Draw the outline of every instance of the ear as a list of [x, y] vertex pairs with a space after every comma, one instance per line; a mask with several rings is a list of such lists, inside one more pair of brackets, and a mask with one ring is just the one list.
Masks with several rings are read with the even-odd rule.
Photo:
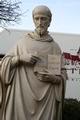
[[52, 21], [49, 21], [48, 26], [49, 27], [51, 22]]
[[32, 16], [33, 21], [34, 23], [34, 16]]

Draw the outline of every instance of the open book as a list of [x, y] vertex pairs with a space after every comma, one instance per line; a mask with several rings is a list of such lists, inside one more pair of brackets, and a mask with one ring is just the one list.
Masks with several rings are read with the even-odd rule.
[[61, 55], [48, 55], [48, 70], [51, 74], [60, 75], [61, 75]]

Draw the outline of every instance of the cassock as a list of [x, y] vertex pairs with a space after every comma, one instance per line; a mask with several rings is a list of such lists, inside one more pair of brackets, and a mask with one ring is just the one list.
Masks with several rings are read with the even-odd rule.
[[[47, 58], [47, 57], [49, 54], [54, 55], [52, 54], [60, 55], [62, 54], [59, 45], [54, 41], [52, 37], [48, 34], [44, 37], [40, 38], [33, 32], [25, 35], [23, 37], [11, 51], [2, 59], [1, 68], [1, 78], [3, 91], [2, 94], [2, 120], [61, 120], [62, 118], [62, 108], [65, 91], [66, 75], [66, 73], [64, 69], [62, 69], [63, 67], [63, 63], [61, 67], [61, 73], [62, 79], [60, 82], [60, 84], [53, 84], [50, 82], [46, 82], [40, 81], [37, 77], [35, 73], [43, 71], [44, 69], [47, 70], [48, 63]], [[27, 58], [28, 54], [32, 54], [36, 52], [40, 58], [40, 61], [36, 63], [34, 64], [36, 65], [31, 65], [27, 62], [20, 61], [18, 64], [13, 66], [12, 63], [13, 65], [12, 61], [13, 57], [23, 55]]]

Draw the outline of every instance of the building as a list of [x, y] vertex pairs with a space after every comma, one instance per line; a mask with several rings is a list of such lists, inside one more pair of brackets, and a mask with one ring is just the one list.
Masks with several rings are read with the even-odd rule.
[[80, 47], [78, 51], [76, 54], [77, 55], [71, 55], [73, 54], [63, 52], [64, 59], [65, 63], [65, 66], [67, 70], [71, 70], [73, 75], [75, 71], [79, 72], [77, 73], [80, 74], [80, 55], [79, 57], [80, 53]]
[[[67, 80], [66, 95], [67, 98], [76, 98], [80, 100], [80, 35], [78, 34], [74, 34], [60, 33], [56, 33], [50, 32], [50, 33], [53, 38], [60, 46], [62, 50], [65, 61], [65, 66], [67, 70], [69, 80]], [[0, 57], [2, 58], [16, 43], [24, 34], [28, 34], [26, 33], [30, 31], [25, 30], [7, 29], [9, 30], [5, 30], [0, 33], [0, 55], [1, 55]]]

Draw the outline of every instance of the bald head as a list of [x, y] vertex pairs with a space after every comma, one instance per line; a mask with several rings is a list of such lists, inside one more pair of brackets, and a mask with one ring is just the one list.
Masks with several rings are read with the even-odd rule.
[[51, 21], [51, 19], [52, 15], [50, 10], [47, 6], [41, 5], [39, 6], [38, 6], [34, 8], [32, 13], [33, 17], [34, 25], [35, 23], [36, 30], [39, 35], [43, 35], [47, 33], [47, 30], [50, 25]]
[[33, 17], [38, 14], [44, 15], [50, 18], [51, 20], [52, 15], [50, 10], [47, 6], [41, 5], [39, 6], [38, 6], [34, 8], [32, 13]]

